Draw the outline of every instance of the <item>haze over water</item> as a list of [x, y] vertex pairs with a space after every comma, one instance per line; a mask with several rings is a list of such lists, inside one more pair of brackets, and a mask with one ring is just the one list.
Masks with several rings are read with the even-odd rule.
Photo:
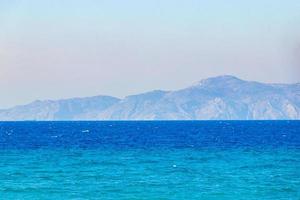
[[249, 1], [227, 0], [206, 1], [196, 0], [175, 0], [153, 1], [129, 0], [125, 1], [61, 0], [5, 0], [0, 2], [0, 89], [3, 94], [0, 99], [0, 108], [6, 108], [16, 105], [25, 104], [38, 99], [56, 99], [103, 94], [120, 97], [155, 89], [175, 90], [205, 78], [227, 74], [234, 75], [243, 79], [271, 83], [291, 83], [300, 82], [300, 11], [300, 0], [294, 0], [255, 0]]

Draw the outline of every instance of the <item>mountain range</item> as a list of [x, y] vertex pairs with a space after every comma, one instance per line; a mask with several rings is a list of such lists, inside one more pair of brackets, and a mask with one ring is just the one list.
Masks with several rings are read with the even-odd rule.
[[38, 120], [132, 120], [255, 120], [300, 119], [300, 83], [292, 84], [269, 84], [251, 81], [245, 81], [233, 76], [226, 75], [205, 79], [183, 89], [172, 91], [168, 91], [156, 90], [140, 94], [128, 96], [122, 99], [109, 96], [98, 96], [82, 98], [75, 98], [59, 100], [46, 100], [42, 101], [38, 100], [26, 105], [15, 106], [13, 108], [0, 110], [0, 121], [7, 121]]

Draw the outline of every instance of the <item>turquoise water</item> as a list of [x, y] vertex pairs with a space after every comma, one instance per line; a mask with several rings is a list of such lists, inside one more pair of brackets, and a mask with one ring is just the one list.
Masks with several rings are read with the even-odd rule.
[[[62, 124], [54, 124], [50, 125], [52, 132], [37, 127], [43, 127], [47, 124], [30, 125], [10, 124], [2, 124], [0, 133], [8, 136], [1, 135], [0, 146], [0, 199], [63, 199], [137, 199], [170, 199], [174, 200], [189, 199], [217, 200], [222, 199], [269, 199], [300, 200], [300, 155], [298, 122], [292, 125], [280, 124], [265, 124], [249, 137], [246, 130], [252, 131], [257, 124], [230, 124], [219, 126], [213, 124], [207, 125], [205, 130], [212, 130], [216, 137], [212, 137], [209, 133], [204, 134], [200, 133], [204, 126], [201, 122], [195, 124], [184, 123], [178, 124], [129, 124], [136, 130], [148, 130], [148, 134], [157, 135], [157, 137], [143, 137], [147, 142], [141, 139], [142, 132], [136, 131], [137, 136], [123, 137], [119, 135], [116, 130], [120, 130], [122, 134], [133, 134], [132, 130], [123, 124], [104, 124], [80, 125], [68, 124], [68, 127], [75, 127], [79, 126], [81, 135], [87, 134], [86, 130], [95, 135], [86, 140], [77, 140], [75, 147], [72, 142], [65, 146], [68, 140], [59, 141], [60, 146], [52, 141], [50, 146], [43, 143], [45, 135], [58, 136], [51, 138], [56, 141], [60, 134], [67, 134], [70, 141], [74, 141], [75, 133], [70, 134], [70, 129], [65, 129]], [[97, 135], [94, 131], [104, 132], [106, 127], [118, 126], [112, 131], [107, 131], [107, 133], [118, 139], [111, 138], [104, 143], [97, 141], [98, 147], [91, 139]], [[182, 134], [178, 135], [174, 138], [163, 132], [165, 126], [170, 127], [165, 130], [187, 130]], [[34, 131], [41, 135], [40, 139], [29, 140], [28, 135]], [[32, 146], [17, 145], [17, 141], [24, 144], [31, 140]], [[241, 135], [238, 137], [231, 136], [236, 132]], [[167, 141], [177, 146], [167, 146]], [[196, 134], [198, 129], [198, 136], [188, 137], [192, 134]], [[80, 141], [88, 145], [80, 146]], [[159, 130], [150, 132], [154, 128]], [[163, 135], [168, 135], [167, 140]], [[141, 143], [146, 148], [141, 148]], [[233, 129], [237, 131], [228, 132]], [[103, 134], [100, 138], [105, 138]]]
[[1, 153], [0, 194], [3, 199], [254, 199], [300, 199], [300, 151], [288, 150], [266, 150], [262, 152], [253, 151], [233, 150], [220, 151], [216, 150], [194, 150], [183, 149], [175, 151], [161, 150], [146, 151], [142, 150], [131, 151], [65, 150], [57, 151], [33, 150], [20, 153], [15, 151]]

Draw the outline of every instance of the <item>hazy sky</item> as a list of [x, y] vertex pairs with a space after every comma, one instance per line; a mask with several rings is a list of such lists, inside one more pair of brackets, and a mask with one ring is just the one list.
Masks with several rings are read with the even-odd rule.
[[189, 85], [203, 78], [224, 74], [230, 74], [245, 79], [267, 82], [300, 82], [300, 0], [253, 0], [249, 1], [233, 0], [108, 0], [34, 0], [0, 0], [0, 108], [6, 108], [13, 105], [27, 103], [36, 99], [53, 99], [104, 94], [122, 97], [127, 95], [155, 89], [178, 89]]

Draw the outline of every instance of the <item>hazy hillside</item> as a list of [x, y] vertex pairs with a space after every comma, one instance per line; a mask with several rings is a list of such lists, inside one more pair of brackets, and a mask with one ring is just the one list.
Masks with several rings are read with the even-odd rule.
[[256, 82], [244, 81], [232, 76], [220, 76], [203, 80], [189, 87], [175, 91], [162, 91], [158, 90], [136, 95], [129, 96], [123, 99], [106, 96], [101, 96], [82, 98], [78, 98], [54, 101], [36, 101], [30, 104], [16, 107], [5, 110], [0, 110], [0, 120], [162, 120], [166, 119], [170, 120], [181, 119], [185, 120], [194, 119], [300, 119], [300, 84], [265, 84]]
[[0, 120], [69, 120], [90, 119], [94, 118], [101, 112], [113, 105], [120, 100], [117, 98], [106, 96], [94, 96], [96, 97], [76, 98], [53, 101], [52, 100], [42, 101], [35, 101], [31, 103], [26, 105], [18, 106], [5, 110], [0, 110]]

